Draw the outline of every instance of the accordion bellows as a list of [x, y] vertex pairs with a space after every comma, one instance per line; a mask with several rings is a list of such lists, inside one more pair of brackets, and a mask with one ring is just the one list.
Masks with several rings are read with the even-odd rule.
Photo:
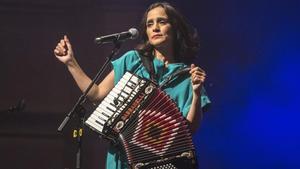
[[140, 169], [191, 169], [197, 166], [194, 146], [192, 142], [192, 138], [187, 121], [182, 115], [174, 101], [164, 92], [149, 80], [141, 78], [127, 71], [126, 73], [113, 89], [99, 105], [86, 121], [85, 124], [104, 137], [107, 138], [120, 145], [125, 152], [128, 162], [129, 168]]

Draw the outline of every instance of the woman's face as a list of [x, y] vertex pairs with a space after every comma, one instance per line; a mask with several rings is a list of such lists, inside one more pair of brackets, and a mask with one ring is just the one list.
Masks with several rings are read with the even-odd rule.
[[172, 28], [167, 15], [165, 11], [162, 7], [156, 7], [148, 12], [146, 24], [146, 32], [148, 37], [149, 43], [155, 47], [172, 47], [173, 41], [173, 34], [171, 28]]

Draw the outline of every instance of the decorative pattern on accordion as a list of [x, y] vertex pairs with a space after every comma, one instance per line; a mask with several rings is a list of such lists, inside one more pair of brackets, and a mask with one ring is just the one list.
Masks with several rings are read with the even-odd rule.
[[143, 166], [162, 161], [167, 161], [173, 158], [189, 158], [190, 160], [194, 160], [194, 148], [191, 135], [188, 126], [187, 122], [182, 116], [176, 105], [171, 98], [158, 88], [153, 88], [152, 96], [146, 101], [139, 112], [135, 114], [132, 120], [124, 131], [120, 135], [120, 139], [121, 141], [127, 156], [128, 162], [134, 168], [140, 168]]

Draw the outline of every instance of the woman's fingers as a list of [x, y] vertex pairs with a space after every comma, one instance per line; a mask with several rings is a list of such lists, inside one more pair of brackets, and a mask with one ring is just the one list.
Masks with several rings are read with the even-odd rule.
[[193, 84], [199, 84], [204, 82], [206, 77], [206, 74], [204, 70], [199, 67], [195, 66], [197, 65], [191, 64], [191, 71], [190, 69], [191, 79]]
[[59, 56], [62, 56], [67, 54], [67, 45], [64, 39], [61, 39], [54, 50], [55, 54]]
[[195, 82], [199, 82], [197, 81], [204, 82], [205, 78], [205, 76], [195, 75], [192, 76], [192, 81]]
[[58, 49], [54, 49], [54, 53], [57, 55], [61, 54], [60, 53]]
[[191, 72], [191, 74], [197, 71], [200, 72], [206, 73], [205, 72], [205, 71], [199, 67], [193, 67], [191, 66], [190, 74]]
[[64, 48], [60, 43], [58, 43], [57, 48], [60, 52], [64, 52], [65, 49]]
[[65, 54], [65, 50], [61, 47], [58, 45], [55, 49], [55, 53], [60, 56], [66, 55]]
[[197, 71], [193, 72], [192, 74], [201, 76], [205, 76], [207, 75], [203, 72]]
[[64, 37], [64, 41], [66, 45], [67, 49], [72, 50], [72, 47], [70, 42], [67, 36], [65, 34]]

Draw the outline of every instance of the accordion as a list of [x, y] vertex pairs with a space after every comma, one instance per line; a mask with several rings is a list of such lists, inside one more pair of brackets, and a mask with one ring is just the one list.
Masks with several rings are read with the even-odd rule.
[[126, 156], [129, 167], [133, 169], [193, 169], [197, 167], [197, 163], [195, 155], [195, 150], [192, 139], [187, 120], [182, 115], [174, 101], [153, 82], [147, 79], [141, 78], [129, 72], [127, 72], [87, 119], [85, 123], [87, 126], [104, 137], [120, 145]]

